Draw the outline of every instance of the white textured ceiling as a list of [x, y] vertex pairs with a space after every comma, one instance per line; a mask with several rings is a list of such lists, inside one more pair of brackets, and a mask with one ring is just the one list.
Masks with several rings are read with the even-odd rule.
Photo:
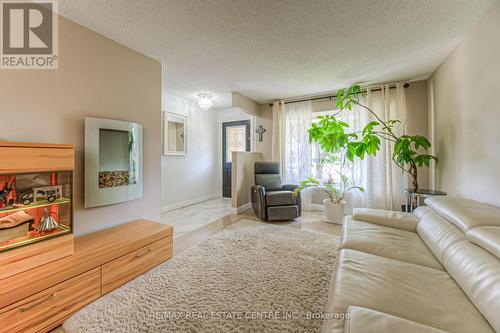
[[283, 98], [327, 92], [354, 82], [375, 83], [415, 79], [428, 76], [454, 49], [465, 34], [496, 0], [255, 0], [58, 0], [61, 14], [122, 44], [162, 62], [164, 66], [164, 87], [177, 95], [188, 97], [200, 91], [212, 91], [219, 97], [215, 106], [226, 106], [231, 100], [227, 98], [231, 91], [237, 91], [260, 102]]

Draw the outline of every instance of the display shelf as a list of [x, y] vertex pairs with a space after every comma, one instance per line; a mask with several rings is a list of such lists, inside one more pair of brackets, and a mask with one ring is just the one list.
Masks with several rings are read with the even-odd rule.
[[20, 246], [30, 244], [35, 241], [39, 241], [45, 239], [51, 238], [57, 236], [67, 234], [71, 232], [71, 229], [67, 226], [63, 225], [59, 225], [59, 227], [55, 230], [47, 232], [41, 232], [31, 231], [25, 236], [7, 241], [3, 242], [0, 242], [0, 251], [7, 250]]
[[41, 208], [53, 205], [58, 205], [70, 203], [72, 201], [68, 198], [60, 198], [58, 199], [57, 199], [52, 202], [47, 201], [47, 200], [34, 203], [27, 205], [21, 205], [17, 207], [13, 207], [4, 209], [0, 209], [0, 214], [5, 213], [10, 213], [18, 211], [37, 208]]

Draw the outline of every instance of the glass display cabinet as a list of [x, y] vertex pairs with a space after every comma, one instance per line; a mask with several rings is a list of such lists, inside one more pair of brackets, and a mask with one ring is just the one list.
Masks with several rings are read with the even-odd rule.
[[27, 270], [70, 255], [74, 254], [73, 217], [73, 180], [75, 147], [71, 144], [55, 144], [12, 142], [0, 142], [0, 280]]
[[59, 171], [55, 171], [35, 173], [17, 173], [0, 175], [0, 252], [43, 240], [70, 233], [72, 232], [72, 203], [73, 171]]

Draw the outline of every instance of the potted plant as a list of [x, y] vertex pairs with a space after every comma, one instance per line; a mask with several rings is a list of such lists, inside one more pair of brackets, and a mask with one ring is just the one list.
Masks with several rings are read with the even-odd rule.
[[[375, 156], [380, 149], [381, 140], [386, 140], [394, 144], [392, 159], [401, 170], [411, 175], [413, 182], [413, 191], [418, 191], [417, 167], [429, 166], [431, 160], [437, 161], [436, 157], [428, 154], [431, 144], [426, 137], [419, 135], [397, 135], [393, 129], [401, 120], [390, 120], [384, 121], [371, 109], [360, 102], [361, 90], [360, 85], [354, 85], [347, 89], [340, 89], [336, 94], [338, 112], [334, 115], [321, 117], [319, 123], [313, 123], [309, 131], [310, 141], [318, 143], [325, 152], [334, 153], [345, 149], [347, 158], [352, 162], [356, 156], [362, 160], [367, 155]], [[349, 132], [349, 123], [337, 120], [336, 116], [341, 112], [352, 110], [352, 105], [357, 105], [371, 114], [375, 120], [370, 122], [359, 132]]]
[[350, 184], [348, 177], [338, 172], [341, 179], [341, 184], [329, 183], [331, 182], [324, 183], [313, 177], [309, 177], [299, 183], [299, 186], [294, 190], [293, 195], [295, 197], [303, 190], [310, 187], [315, 187], [325, 192], [328, 196], [328, 198], [323, 200], [326, 216], [326, 222], [333, 223], [342, 224], [344, 215], [345, 205], [345, 197], [348, 192], [356, 189], [364, 192], [364, 188]]

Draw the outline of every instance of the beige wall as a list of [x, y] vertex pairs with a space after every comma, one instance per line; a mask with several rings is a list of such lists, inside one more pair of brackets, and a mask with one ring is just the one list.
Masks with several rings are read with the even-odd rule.
[[435, 147], [439, 161], [436, 172], [437, 176], [436, 182], [437, 188], [458, 196], [466, 197], [500, 206], [500, 152], [499, 148], [500, 134], [500, 3], [497, 3], [481, 20], [446, 61], [441, 65], [431, 78], [434, 119]]
[[[0, 136], [2, 140], [76, 144], [76, 160], [74, 202], [74, 229], [77, 236], [142, 217], [155, 220], [159, 220], [160, 212], [161, 97], [161, 64], [63, 18], [59, 19], [59, 70], [0, 70], [0, 89], [1, 93], [0, 110]], [[88, 209], [83, 209], [84, 141], [84, 120], [85, 116], [125, 120], [142, 124], [144, 132], [144, 195], [141, 199], [104, 207]]]
[[[406, 130], [407, 134], [412, 135], [422, 135], [429, 138], [427, 93], [427, 81], [418, 81], [416, 82], [411, 82], [409, 87], [405, 89], [405, 108], [407, 117]], [[418, 179], [419, 187], [424, 189], [429, 187], [429, 168], [423, 167], [418, 169]], [[411, 184], [411, 177], [409, 177], [409, 184]], [[422, 153], [426, 153], [423, 150]]]
[[244, 110], [248, 113], [253, 115], [258, 116], [260, 111], [259, 107], [260, 105], [253, 100], [237, 92], [232, 92], [232, 107], [235, 108], [240, 108]]
[[251, 201], [251, 188], [254, 184], [254, 162], [263, 160], [262, 154], [254, 152], [232, 152], [232, 190], [232, 207], [235, 208], [241, 207]]
[[255, 119], [255, 126], [256, 130], [261, 124], [265, 130], [266, 130], [263, 135], [263, 140], [259, 141], [257, 132], [253, 134], [256, 136], [255, 144], [255, 151], [261, 153], [264, 160], [271, 161], [272, 159], [272, 134], [273, 126], [272, 111], [265, 111], [260, 113]]

